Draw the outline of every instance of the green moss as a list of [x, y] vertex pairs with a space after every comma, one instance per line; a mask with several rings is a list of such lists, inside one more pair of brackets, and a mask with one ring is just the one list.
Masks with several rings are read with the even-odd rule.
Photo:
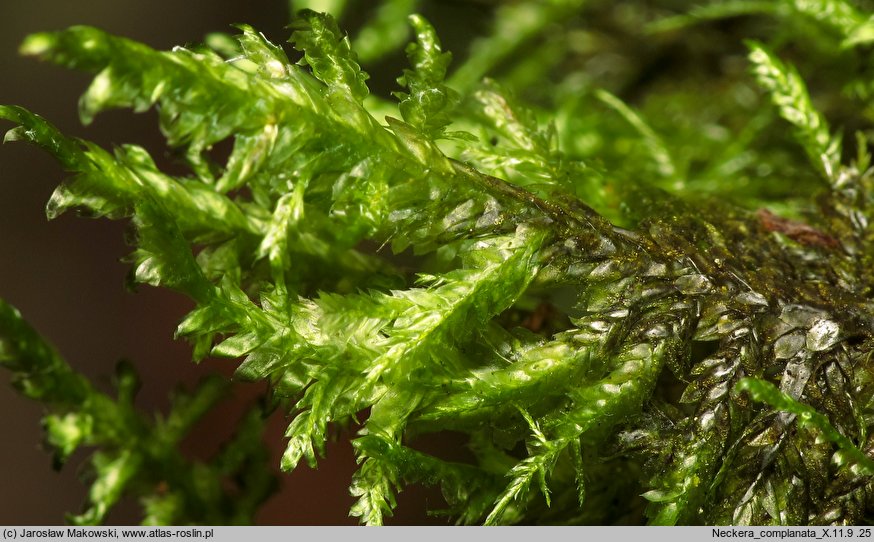
[[[197, 305], [175, 330], [199, 359], [209, 354], [239, 360], [237, 377], [270, 382], [271, 405], [291, 414], [283, 470], [318, 464], [334, 424], [353, 442], [360, 465], [351, 483], [353, 514], [368, 524], [383, 524], [396, 506], [396, 493], [407, 484], [440, 485], [450, 518], [462, 523], [849, 524], [871, 521], [872, 321], [874, 187], [868, 148], [872, 108], [866, 48], [873, 34], [865, 2], [728, 2], [691, 8], [666, 0], [654, 3], [508, 2], [492, 9], [491, 33], [477, 38], [455, 69], [430, 22], [409, 12], [430, 2], [385, 2], [352, 40], [329, 15], [303, 9], [291, 25], [297, 60], [246, 25], [234, 39], [214, 34], [203, 47], [160, 52], [87, 26], [29, 37], [21, 52], [96, 76], [79, 105], [84, 123], [107, 108], [156, 109], [169, 146], [183, 151], [190, 173], [178, 177], [160, 171], [145, 149], [125, 144], [112, 152], [62, 134], [47, 121], [17, 106], [0, 106], [0, 117], [16, 124], [5, 139], [34, 142], [56, 157], [72, 177], [58, 188], [46, 208], [50, 219], [69, 209], [132, 222], [137, 232], [133, 279], [188, 295]], [[119, 367], [117, 399], [97, 391], [29, 328], [15, 309], [0, 303], [0, 359], [23, 394], [47, 405], [46, 432], [59, 464], [81, 445], [94, 448], [89, 508], [71, 522], [96, 523], [124, 493], [141, 499], [145, 523], [247, 523], [274, 486], [260, 441], [261, 409], [244, 418], [233, 441], [210, 463], [183, 458], [174, 445], [223, 394], [223, 383], [209, 379], [192, 395], [178, 397], [169, 417], [157, 421], [133, 408], [136, 378], [129, 365]], [[362, 65], [386, 58], [411, 32], [414, 37], [394, 100], [371, 95]], [[467, 465], [417, 451], [415, 436], [444, 429], [466, 434], [475, 460]], [[207, 151], [229, 136], [235, 145], [227, 161], [216, 161]], [[348, 2], [308, 2], [343, 10]]]

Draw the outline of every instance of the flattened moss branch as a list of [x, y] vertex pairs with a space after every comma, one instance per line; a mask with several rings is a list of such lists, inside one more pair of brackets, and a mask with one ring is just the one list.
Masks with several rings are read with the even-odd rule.
[[[95, 75], [79, 106], [84, 123], [109, 108], [156, 109], [169, 146], [182, 151], [190, 173], [178, 177], [161, 171], [144, 148], [125, 144], [111, 151], [63, 134], [46, 120], [18, 106], [0, 106], [0, 117], [16, 124], [5, 137], [44, 147], [71, 174], [47, 204], [50, 219], [72, 208], [110, 219], [130, 219], [136, 229], [133, 279], [180, 292], [197, 304], [175, 332], [192, 343], [196, 361], [211, 355], [238, 360], [236, 379], [268, 381], [273, 403], [290, 417], [282, 469], [318, 465], [333, 425], [352, 441], [360, 463], [349, 490], [358, 499], [350, 512], [369, 525], [388, 523], [400, 492], [408, 483], [440, 486], [448, 520], [462, 523], [849, 524], [873, 521], [871, 425], [874, 421], [873, 174], [868, 145], [872, 104], [865, 46], [873, 35], [866, 2], [820, 2], [729, 2], [676, 13], [672, 1], [650, 4], [563, 1], [502, 3], [487, 13], [495, 19], [454, 70], [432, 24], [412, 10], [433, 8], [429, 2], [384, 2], [351, 40], [330, 14], [300, 10], [291, 26], [294, 57], [245, 24], [235, 36], [212, 35], [205, 46], [160, 51], [86, 26], [31, 36], [21, 48], [26, 55]], [[209, 463], [190, 462], [174, 445], [224, 393], [224, 384], [210, 379], [158, 421], [134, 409], [135, 378], [129, 365], [119, 367], [117, 399], [101, 393], [60, 358], [7, 304], [0, 304], [0, 358], [22, 393], [45, 404], [47, 440], [60, 463], [81, 445], [94, 448], [89, 506], [73, 522], [96, 523], [123, 494], [141, 498], [144, 523], [248, 522], [274, 486], [259, 439], [264, 411], [247, 416], [227, 449]], [[361, 64], [386, 58], [412, 35], [395, 100], [371, 95]], [[451, 462], [417, 449], [415, 436], [446, 430], [467, 434], [472, 462]], [[219, 162], [207, 151], [229, 137], [235, 143], [228, 159]], [[680, 44], [706, 37], [710, 47], [698, 58]], [[374, 245], [413, 253], [413, 269]], [[784, 46], [802, 30], [812, 36], [793, 50]], [[343, 12], [356, 3], [308, 2]], [[776, 17], [788, 23], [777, 28], [759, 23]], [[721, 34], [707, 29], [724, 18]]]

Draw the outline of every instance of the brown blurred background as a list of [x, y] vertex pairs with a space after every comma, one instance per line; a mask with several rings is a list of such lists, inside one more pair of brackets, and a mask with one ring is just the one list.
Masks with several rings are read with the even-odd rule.
[[[119, 260], [131, 251], [124, 241], [125, 224], [78, 218], [70, 214], [48, 223], [43, 206], [64, 174], [48, 155], [26, 144], [0, 145], [0, 297], [15, 305], [39, 332], [53, 343], [70, 364], [109, 391], [113, 368], [120, 357], [134, 361], [144, 383], [137, 402], [145, 411], [166, 410], [168, 393], [179, 383], [189, 386], [211, 371], [231, 375], [234, 360], [208, 360], [198, 366], [191, 363], [189, 345], [171, 340], [176, 323], [192, 307], [183, 296], [144, 286], [135, 295], [124, 288], [128, 266]], [[277, 43], [287, 39], [288, 6], [284, 0], [189, 0], [183, 3], [176, 0], [30, 0], [26, 2], [0, 0], [0, 103], [22, 105], [46, 117], [66, 133], [95, 141], [106, 147], [130, 141], [147, 147], [163, 167], [170, 163], [153, 112], [137, 115], [124, 111], [105, 113], [90, 126], [80, 126], [76, 110], [77, 99], [90, 77], [17, 56], [17, 47], [25, 35], [37, 31], [61, 29], [76, 24], [89, 24], [160, 48], [200, 41], [208, 32], [229, 30], [231, 23], [250, 23]], [[9, 373], [0, 370], [0, 524], [62, 524], [65, 512], [80, 512], [88, 488], [78, 480], [77, 470], [86, 454], [76, 453], [60, 473], [52, 470], [50, 455], [42, 448], [41, 405], [16, 395], [9, 385]], [[290, 475], [282, 475], [282, 488], [262, 509], [257, 522], [271, 524], [355, 524], [346, 514], [353, 501], [347, 489], [356, 464], [346, 435], [328, 449], [328, 456], [315, 472], [303, 466]], [[463, 48], [468, 38], [486, 27], [488, 3], [437, 1], [424, 5], [449, 48]], [[186, 452], [205, 458], [230, 431], [231, 422], [261, 386], [241, 384], [235, 388], [236, 402], [228, 403], [208, 418], [185, 444]], [[446, 523], [444, 519], [426, 517], [423, 512], [427, 503], [439, 509], [443, 501], [436, 489], [409, 488], [399, 496], [399, 507], [390, 524]], [[400, 55], [372, 71], [371, 87], [383, 93], [392, 88], [401, 67], [391, 65]], [[274, 467], [278, 466], [286, 421], [280, 413], [272, 418], [265, 441], [271, 443]], [[111, 524], [137, 523], [140, 514], [135, 502], [124, 502], [108, 517]], [[434, 436], [429, 447], [439, 447], [442, 437]], [[0, 134], [12, 126], [0, 121]], [[355, 14], [344, 25], [354, 28]]]

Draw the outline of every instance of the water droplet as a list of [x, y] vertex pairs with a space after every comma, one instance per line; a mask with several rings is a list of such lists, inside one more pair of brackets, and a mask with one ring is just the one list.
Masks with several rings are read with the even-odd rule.
[[806, 347], [812, 351], [824, 351], [830, 349], [839, 341], [840, 327], [836, 322], [826, 319], [822, 319], [815, 322], [807, 333], [806, 340]]

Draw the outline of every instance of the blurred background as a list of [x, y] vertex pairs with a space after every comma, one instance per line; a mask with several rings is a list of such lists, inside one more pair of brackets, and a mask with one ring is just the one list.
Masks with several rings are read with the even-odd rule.
[[[76, 218], [72, 212], [48, 223], [43, 207], [65, 174], [47, 154], [26, 144], [0, 145], [0, 297], [13, 304], [71, 365], [109, 392], [115, 363], [123, 358], [133, 361], [144, 382], [137, 402], [144, 411], [166, 411], [168, 394], [179, 384], [189, 387], [208, 373], [232, 374], [234, 360], [207, 360], [199, 365], [192, 364], [189, 345], [171, 339], [177, 322], [192, 308], [187, 299], [171, 292], [143, 286], [136, 294], [124, 288], [129, 266], [120, 260], [128, 254], [124, 223]], [[159, 132], [155, 112], [136, 115], [126, 111], [108, 112], [85, 128], [77, 117], [77, 98], [91, 79], [87, 76], [18, 56], [17, 47], [28, 33], [90, 24], [160, 49], [201, 41], [209, 32], [229, 31], [232, 23], [250, 23], [277, 44], [286, 42], [289, 7], [284, 0], [187, 0], [86, 0], [34, 0], [22, 2], [0, 1], [0, 104], [18, 104], [42, 115], [66, 133], [94, 141], [106, 147], [131, 142], [146, 146], [163, 168], [174, 167]], [[42, 448], [41, 405], [18, 396], [10, 386], [8, 373], [0, 370], [0, 524], [62, 524], [65, 512], [80, 513], [88, 488], [79, 481], [77, 469], [86, 455], [78, 452], [59, 473], [52, 469], [51, 456]], [[347, 490], [356, 464], [347, 438], [331, 446], [317, 471], [304, 466], [281, 478], [281, 489], [264, 507], [257, 522], [267, 524], [356, 524], [347, 514], [353, 501]], [[234, 399], [219, 406], [183, 445], [193, 457], [208, 458], [262, 387], [254, 383], [234, 386]], [[487, 27], [489, 6], [481, 2], [430, 2], [428, 14], [449, 45], [463, 43], [481, 24], [480, 33]], [[440, 492], [410, 488], [402, 493], [392, 524], [440, 523], [446, 520], [424, 516], [425, 503], [441, 505]], [[278, 470], [287, 422], [279, 411], [274, 415], [264, 437], [274, 456], [271, 465]], [[391, 59], [370, 79], [372, 89], [393, 89], [401, 67], [391, 67]], [[137, 524], [140, 512], [136, 502], [123, 502], [109, 517], [110, 524]], [[352, 29], [363, 14], [349, 13], [343, 25]], [[11, 127], [0, 121], [1, 132]]]

